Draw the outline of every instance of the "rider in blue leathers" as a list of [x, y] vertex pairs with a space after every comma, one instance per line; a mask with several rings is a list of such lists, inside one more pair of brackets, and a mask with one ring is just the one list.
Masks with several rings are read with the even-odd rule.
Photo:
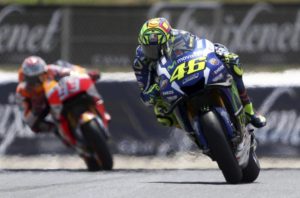
[[[146, 21], [142, 27], [138, 38], [139, 44], [136, 50], [136, 55], [134, 60], [133, 69], [135, 73], [138, 84], [141, 90], [140, 96], [143, 102], [147, 105], [154, 105], [154, 111], [157, 117], [158, 122], [166, 126], [173, 126], [178, 124], [174, 115], [165, 115], [163, 111], [167, 108], [167, 104], [161, 100], [156, 70], [157, 61], [162, 54], [171, 57], [180, 55], [187, 51], [192, 50], [196, 41], [200, 38], [184, 30], [173, 29], [165, 18], [155, 18]], [[227, 67], [232, 75], [237, 85], [239, 94], [249, 121], [252, 125], [258, 128], [262, 127], [266, 125], [266, 121], [265, 117], [256, 113], [245, 88], [242, 78], [243, 70], [239, 61], [239, 56], [231, 52], [222, 44], [215, 43], [215, 52]]]

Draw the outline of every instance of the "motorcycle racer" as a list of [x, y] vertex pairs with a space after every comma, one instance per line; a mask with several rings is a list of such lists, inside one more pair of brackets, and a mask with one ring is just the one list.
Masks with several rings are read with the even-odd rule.
[[[154, 105], [154, 112], [157, 118], [158, 122], [166, 126], [176, 126], [177, 122], [175, 117], [173, 114], [169, 115], [165, 115], [164, 112], [168, 108], [168, 104], [163, 101], [160, 96], [160, 91], [156, 71], [157, 62], [162, 55], [166, 56], [170, 58], [179, 56], [193, 49], [199, 38], [189, 32], [172, 28], [169, 23], [165, 18], [153, 18], [145, 22], [142, 27], [139, 34], [138, 39], [139, 44], [136, 50], [136, 55], [134, 60], [133, 67], [139, 87], [141, 90], [140, 96], [142, 100], [147, 106]], [[244, 107], [245, 112], [250, 123], [254, 126], [258, 128], [262, 127], [266, 125], [266, 118], [254, 111], [253, 105], [248, 95], [242, 79], [243, 74], [243, 70], [239, 61], [239, 56], [236, 54], [229, 51], [224, 45], [217, 43], [214, 44], [216, 54], [228, 69], [237, 85], [240, 98]]]
[[[88, 73], [91, 78], [95, 83], [100, 77], [99, 72], [95, 71], [91, 71], [89, 72], [85, 69], [79, 66], [70, 64], [69, 67], [64, 67], [59, 65], [51, 64], [47, 65], [45, 61], [41, 57], [35, 56], [30, 56], [25, 59], [20, 67], [18, 76], [19, 82], [17, 86], [16, 92], [17, 102], [22, 112], [24, 122], [29, 125], [33, 132], [49, 132], [54, 131], [55, 127], [53, 123], [46, 120], [45, 118], [48, 114], [50, 109], [45, 95], [45, 91], [43, 87], [42, 83], [47, 80], [53, 80], [58, 81], [65, 76], [74, 75], [82, 73]], [[104, 108], [102, 99], [99, 94], [99, 98], [95, 98], [96, 104], [98, 104], [97, 108]], [[104, 115], [109, 117], [109, 114]]]

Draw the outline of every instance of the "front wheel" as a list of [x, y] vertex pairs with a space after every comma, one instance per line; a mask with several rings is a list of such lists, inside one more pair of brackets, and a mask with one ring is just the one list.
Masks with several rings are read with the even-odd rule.
[[212, 155], [213, 159], [215, 159], [225, 178], [228, 183], [234, 183], [232, 184], [240, 183], [242, 179], [242, 172], [230, 146], [229, 142], [226, 137], [223, 129], [222, 124], [218, 118], [215, 112], [211, 111], [199, 115], [199, 119], [198, 122], [201, 127], [203, 132], [209, 148]]
[[256, 180], [260, 172], [260, 165], [257, 157], [253, 147], [252, 147], [250, 151], [249, 157], [249, 161], [247, 166], [242, 170], [243, 174], [243, 178], [242, 181], [245, 183], [251, 183]]
[[86, 141], [88, 150], [91, 152], [93, 157], [85, 158], [84, 160], [87, 166], [89, 171], [107, 170], [111, 170], [113, 166], [113, 161], [112, 156], [109, 150], [105, 136], [105, 132], [104, 130], [98, 123], [95, 119], [92, 120], [86, 123], [81, 126], [82, 133], [85, 140]]

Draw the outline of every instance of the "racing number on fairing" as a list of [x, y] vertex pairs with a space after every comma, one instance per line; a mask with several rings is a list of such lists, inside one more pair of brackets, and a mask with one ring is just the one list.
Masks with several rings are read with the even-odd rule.
[[72, 77], [65, 77], [59, 81], [60, 88], [59, 91], [59, 97], [62, 99], [66, 98], [69, 94], [72, 94], [76, 92], [80, 89], [79, 79]]
[[203, 57], [199, 58], [193, 59], [187, 62], [181, 64], [177, 66], [172, 75], [170, 79], [170, 82], [172, 82], [176, 80], [180, 80], [186, 76], [202, 70], [205, 68], [205, 63], [206, 57]]

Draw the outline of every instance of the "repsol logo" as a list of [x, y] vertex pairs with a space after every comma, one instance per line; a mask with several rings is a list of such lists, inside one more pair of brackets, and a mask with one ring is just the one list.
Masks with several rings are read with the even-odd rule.
[[[39, 52], [48, 53], [54, 49], [57, 44], [58, 40], [56, 36], [60, 29], [60, 25], [62, 13], [61, 10], [54, 11], [49, 19], [49, 24], [34, 23], [30, 23], [23, 20], [22, 19], [23, 16], [33, 18], [26, 10], [26, 9], [20, 6], [8, 6], [3, 8], [0, 12], [0, 53], [7, 53], [11, 52], [24, 53], [24, 52], [31, 53], [35, 53]], [[13, 23], [10, 17], [18, 17], [18, 23]], [[37, 16], [37, 21], [39, 21]]]

